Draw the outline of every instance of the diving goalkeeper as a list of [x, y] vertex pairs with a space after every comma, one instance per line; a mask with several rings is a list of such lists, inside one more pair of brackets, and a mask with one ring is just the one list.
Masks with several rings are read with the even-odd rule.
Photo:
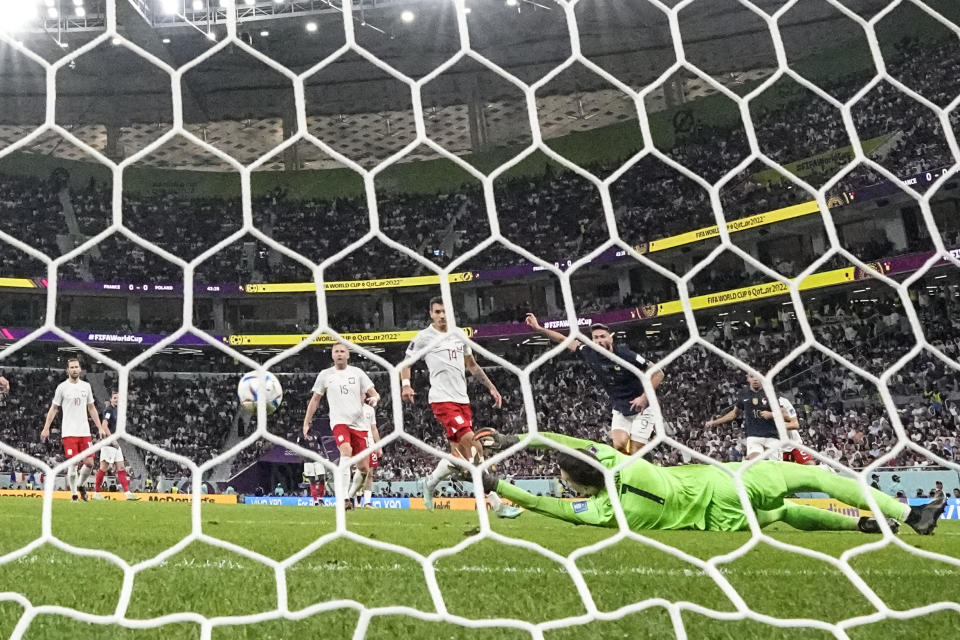
[[[740, 531], [748, 528], [748, 521], [736, 491], [733, 478], [720, 468], [709, 465], [659, 467], [641, 459], [632, 459], [631, 464], [615, 475], [614, 480], [628, 525], [633, 530], [668, 529], [688, 529], [718, 531]], [[870, 509], [857, 483], [814, 466], [804, 466], [791, 463], [760, 461], [742, 474], [747, 495], [761, 527], [777, 522], [784, 522], [799, 530], [857, 530], [867, 533], [881, 533], [880, 526], [873, 517], [856, 518], [810, 506], [785, 501], [784, 497], [795, 492], [822, 492], [849, 505], [863, 509]], [[606, 527], [618, 527], [602, 470], [570, 454], [559, 453], [562, 480], [587, 499], [572, 501], [550, 497], [536, 497], [488, 472], [483, 475], [484, 492], [495, 491], [502, 497], [530, 511], [574, 523]], [[924, 506], [911, 507], [870, 488], [891, 529], [896, 534], [902, 521], [922, 535], [932, 534], [947, 503], [942, 495]], [[628, 460], [628, 456], [607, 445], [554, 433], [540, 432], [543, 438], [579, 451], [610, 469]], [[518, 442], [520, 438], [494, 432], [485, 436], [484, 448], [499, 450]], [[547, 448], [543, 443], [531, 443], [530, 447]], [[723, 465], [735, 470], [741, 463]]]

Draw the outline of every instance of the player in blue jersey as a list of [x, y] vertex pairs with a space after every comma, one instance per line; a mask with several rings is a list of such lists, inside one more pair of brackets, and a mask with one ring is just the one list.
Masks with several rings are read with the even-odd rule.
[[[612, 407], [611, 440], [616, 449], [627, 454], [634, 453], [651, 440], [656, 430], [662, 428], [662, 419], [650, 406], [640, 380], [636, 375], [616, 361], [575, 340], [567, 348], [575, 352], [596, 372], [598, 380], [608, 395]], [[603, 349], [643, 370], [650, 371], [652, 364], [624, 344], [615, 344], [613, 334], [607, 325], [596, 323], [590, 327], [592, 341]], [[534, 314], [528, 313], [525, 320], [527, 325], [537, 332], [558, 343], [566, 339], [565, 335], [541, 326]], [[650, 372], [650, 384], [655, 390], [664, 378], [663, 370], [657, 369]]]
[[768, 451], [775, 451], [777, 455], [773, 459], [777, 459], [783, 447], [766, 395], [762, 387], [762, 380], [747, 373], [748, 387], [738, 392], [733, 408], [721, 417], [706, 422], [704, 427], [709, 428], [730, 422], [738, 417], [742, 417], [746, 441], [746, 452], [748, 460], [757, 458]]

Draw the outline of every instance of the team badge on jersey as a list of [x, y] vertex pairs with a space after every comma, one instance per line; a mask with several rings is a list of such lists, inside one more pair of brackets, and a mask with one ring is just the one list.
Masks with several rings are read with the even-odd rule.
[[758, 398], [754, 397], [752, 400], [754, 405], [757, 405], [758, 403]]
[[580, 513], [584, 512], [588, 510], [588, 501], [574, 501], [572, 505], [574, 513]]
[[351, 384], [356, 384], [356, 379], [355, 377], [351, 377], [349, 378], [348, 379], [348, 383]]

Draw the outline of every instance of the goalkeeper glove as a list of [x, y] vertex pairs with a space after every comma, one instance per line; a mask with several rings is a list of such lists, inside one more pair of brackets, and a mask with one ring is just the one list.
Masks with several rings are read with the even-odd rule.
[[499, 478], [495, 474], [487, 472], [482, 473], [482, 483], [484, 492], [488, 493], [496, 491], [497, 487], [499, 483]]

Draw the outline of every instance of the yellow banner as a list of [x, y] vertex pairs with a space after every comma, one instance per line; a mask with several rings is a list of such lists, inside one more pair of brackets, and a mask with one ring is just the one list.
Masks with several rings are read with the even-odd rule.
[[[230, 335], [229, 344], [236, 346], [292, 346], [298, 344], [309, 337], [309, 334], [247, 334], [243, 335]], [[412, 330], [410, 331], [376, 332], [368, 333], [346, 333], [340, 334], [344, 339], [355, 344], [387, 343], [408, 342], [414, 338], [419, 331]], [[331, 336], [324, 334], [316, 338], [311, 344], [316, 345], [332, 345], [337, 342]], [[468, 336], [472, 334], [472, 330], [464, 329]]]
[[[815, 201], [811, 201], [728, 222], [726, 226], [730, 233], [734, 233], [764, 226], [786, 220], [816, 213], [820, 209]], [[715, 225], [669, 237], [651, 241], [647, 246], [647, 252], [655, 252], [719, 236], [719, 228]]]
[[[184, 494], [154, 493], [134, 493], [141, 501], [154, 502], [192, 502], [192, 495], [188, 493]], [[201, 496], [201, 503], [230, 504], [238, 504], [237, 495], [209, 494]], [[6, 490], [0, 489], [0, 497], [43, 498], [45, 492], [33, 490]], [[72, 496], [69, 491], [53, 491], [53, 498], [60, 500], [69, 500]], [[123, 494], [106, 492], [101, 494], [105, 500], [122, 501]]]
[[[476, 511], [476, 500], [473, 498], [461, 497], [451, 498], [435, 497], [433, 502], [435, 510], [474, 511]], [[410, 498], [410, 510], [425, 510], [426, 508], [422, 498]]]
[[[855, 157], [851, 146], [846, 146], [796, 161], [782, 166], [788, 171], [799, 178], [805, 178], [816, 173], [835, 172], [850, 162]], [[753, 179], [758, 182], [769, 184], [783, 182], [786, 178], [777, 170], [771, 168], [754, 174]], [[890, 134], [860, 141], [864, 151], [867, 156], [892, 138], [894, 134]]]
[[[441, 278], [437, 275], [430, 275], [426, 276], [404, 277], [368, 280], [324, 282], [324, 291], [338, 291], [411, 287], [420, 286], [439, 285]], [[277, 283], [249, 284], [245, 285], [244, 290], [247, 294], [270, 293], [291, 293], [316, 292], [316, 285], [311, 282]], [[472, 281], [474, 273], [470, 272], [450, 273], [448, 279], [450, 283], [458, 283]]]
[[[770, 282], [747, 287], [697, 296], [690, 299], [691, 306], [694, 310], [740, 302], [756, 300], [782, 295], [786, 295], [789, 291], [786, 285], [780, 282]], [[801, 291], [840, 284], [853, 281], [855, 270], [854, 266], [830, 271], [813, 274], [800, 282], [799, 287]], [[658, 305], [657, 310], [658, 316], [682, 313], [683, 308], [679, 299]]]
[[794, 503], [817, 507], [829, 511], [831, 511], [856, 518], [863, 517], [872, 517], [872, 512], [847, 505], [847, 504], [831, 498], [823, 499], [810, 499], [790, 498], [789, 500]]
[[7, 277], [0, 277], [0, 287], [5, 288], [37, 288], [33, 281], [27, 278]]

